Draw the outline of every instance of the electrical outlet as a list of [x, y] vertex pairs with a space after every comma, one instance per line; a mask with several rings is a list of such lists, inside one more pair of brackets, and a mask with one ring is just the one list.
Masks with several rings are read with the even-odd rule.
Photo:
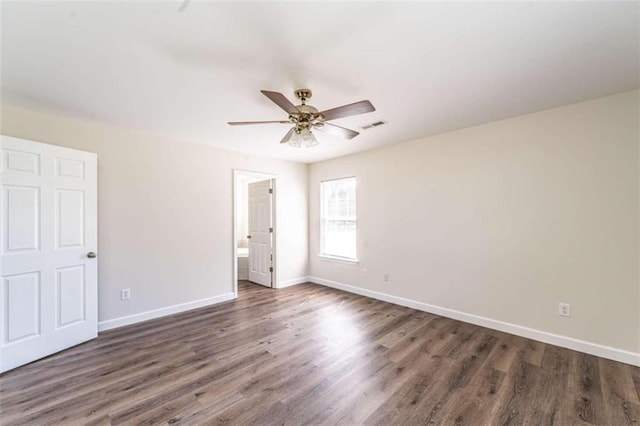
[[367, 277], [368, 272], [366, 268], [363, 268], [362, 271], [362, 275], [363, 277]]
[[566, 303], [559, 303], [559, 315], [565, 317], [570, 317], [571, 315], [571, 311], [570, 304]]
[[390, 274], [388, 273], [384, 273], [383, 278], [384, 281], [386, 282], [390, 281]]
[[128, 289], [121, 289], [121, 300], [128, 300], [131, 298], [131, 294], [130, 289], [126, 288]]

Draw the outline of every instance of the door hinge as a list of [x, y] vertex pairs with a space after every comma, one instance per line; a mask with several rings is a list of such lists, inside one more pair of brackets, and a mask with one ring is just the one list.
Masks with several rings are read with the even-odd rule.
[[273, 194], [273, 189], [271, 188], [269, 188], [269, 194]]
[[273, 272], [273, 267], [270, 267], [269, 270], [271, 272]]
[[270, 233], [273, 233], [273, 227], [270, 227], [269, 230]]

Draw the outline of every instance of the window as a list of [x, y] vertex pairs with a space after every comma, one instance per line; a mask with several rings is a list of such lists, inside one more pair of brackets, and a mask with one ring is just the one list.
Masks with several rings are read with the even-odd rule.
[[321, 182], [321, 256], [335, 257], [350, 260], [356, 260], [356, 177], [351, 177]]

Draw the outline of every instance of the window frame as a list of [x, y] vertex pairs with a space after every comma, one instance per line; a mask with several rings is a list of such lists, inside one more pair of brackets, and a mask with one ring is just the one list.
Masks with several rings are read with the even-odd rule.
[[[346, 176], [338, 178], [326, 179], [320, 181], [320, 248], [318, 256], [320, 259], [344, 263], [358, 263], [358, 256], [357, 237], [358, 233], [357, 194], [357, 180], [356, 176]], [[354, 187], [355, 231], [354, 251], [355, 255], [353, 258], [329, 253], [325, 252], [325, 237], [327, 220], [326, 217], [327, 204], [325, 201], [325, 183], [327, 183], [345, 180], [353, 180], [355, 188]]]

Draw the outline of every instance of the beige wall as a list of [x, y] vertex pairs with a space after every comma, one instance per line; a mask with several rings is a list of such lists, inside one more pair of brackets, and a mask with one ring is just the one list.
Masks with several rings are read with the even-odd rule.
[[[640, 352], [640, 328], [639, 257], [638, 92], [635, 91], [461, 130], [315, 164], [310, 167], [309, 207], [310, 211], [310, 275], [332, 281], [633, 352]], [[359, 265], [336, 263], [319, 259], [319, 181], [344, 176], [357, 176]], [[558, 317], [559, 301], [572, 304], [572, 318]], [[384, 272], [392, 275], [389, 282], [382, 281]], [[363, 277], [362, 268], [368, 269], [368, 277]]]
[[[98, 124], [8, 108], [2, 108], [0, 133], [6, 135], [98, 153], [99, 234], [99, 320], [103, 321], [226, 294], [232, 292], [232, 258], [235, 254], [232, 241], [232, 168], [277, 174], [278, 240], [278, 281], [285, 281], [307, 276], [307, 184], [308, 165], [247, 155], [207, 146], [164, 139], [159, 137]], [[120, 288], [131, 288], [131, 301], [119, 301]]]

